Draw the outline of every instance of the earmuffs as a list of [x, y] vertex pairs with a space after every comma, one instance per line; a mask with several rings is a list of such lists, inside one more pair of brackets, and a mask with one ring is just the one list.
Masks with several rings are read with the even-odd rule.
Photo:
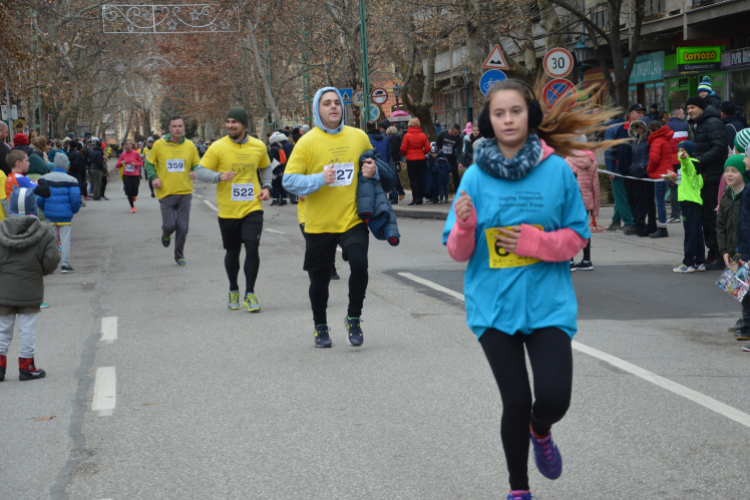
[[[528, 126], [529, 130], [536, 128], [542, 123], [543, 117], [543, 112], [540, 104], [536, 97], [534, 90], [529, 84], [524, 81], [515, 79], [514, 81], [521, 83], [529, 89], [533, 98], [531, 102], [528, 105]], [[481, 136], [485, 138], [494, 138], [495, 134], [490, 119], [489, 114], [487, 110], [483, 110], [478, 119], [478, 124]]]

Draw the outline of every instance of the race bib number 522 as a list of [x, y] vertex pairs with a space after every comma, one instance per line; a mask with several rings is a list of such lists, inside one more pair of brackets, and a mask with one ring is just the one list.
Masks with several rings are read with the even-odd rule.
[[253, 201], [255, 200], [254, 191], [254, 183], [238, 183], [236, 184], [232, 184], [232, 198], [231, 198], [233, 202], [240, 202]]
[[333, 164], [336, 174], [335, 182], [330, 185], [331, 187], [342, 186], [346, 186], [351, 185], [353, 179], [354, 173], [354, 163], [343, 163], [339, 164]]
[[166, 161], [167, 173], [176, 173], [185, 171], [184, 164], [184, 159], [170, 159]]

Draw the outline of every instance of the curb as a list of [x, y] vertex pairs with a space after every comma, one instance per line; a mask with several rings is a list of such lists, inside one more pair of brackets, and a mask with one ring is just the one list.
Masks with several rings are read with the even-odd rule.
[[393, 206], [395, 214], [399, 217], [419, 219], [446, 220], [447, 218], [447, 212], [428, 210], [421, 210], [399, 209]]

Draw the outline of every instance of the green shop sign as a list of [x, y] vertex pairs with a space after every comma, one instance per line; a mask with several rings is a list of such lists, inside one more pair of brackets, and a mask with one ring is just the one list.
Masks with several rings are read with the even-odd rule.
[[[634, 84], [654, 81], [663, 79], [662, 74], [664, 67], [664, 50], [652, 53], [644, 54], [637, 56], [629, 80], [629, 84]], [[627, 66], [628, 62], [628, 58], [623, 58], [624, 65]]]
[[712, 46], [710, 47], [681, 47], [677, 48], [677, 69], [679, 72], [688, 71], [712, 71], [721, 69], [721, 46]]

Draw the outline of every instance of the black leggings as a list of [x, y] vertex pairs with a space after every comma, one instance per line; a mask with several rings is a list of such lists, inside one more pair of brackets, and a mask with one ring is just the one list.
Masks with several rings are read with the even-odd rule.
[[[254, 293], [254, 287], [259, 270], [260, 263], [259, 254], [259, 248], [257, 244], [249, 244], [245, 241], [246, 256], [244, 266], [244, 270], [246, 281], [246, 293]], [[235, 249], [227, 249], [225, 256], [225, 268], [230, 284], [230, 291], [239, 290], [238, 278], [240, 267], [240, 258], [241, 248]]]
[[407, 171], [412, 191], [413, 202], [414, 201], [421, 204], [425, 195], [425, 176], [427, 169], [427, 164], [426, 160], [407, 160]]
[[[571, 340], [568, 334], [557, 328], [552, 327], [537, 330], [528, 335], [517, 333], [512, 336], [490, 328], [479, 339], [500, 390], [503, 409], [501, 424], [501, 434], [510, 480], [510, 490], [529, 490], [527, 465], [530, 442], [529, 424], [537, 435], [546, 435], [550, 430], [552, 425], [562, 419], [570, 404], [572, 384], [572, 361]], [[535, 400], [532, 406], [532, 396], [524, 354], [524, 344], [530, 360], [533, 374]]]
[[[346, 246], [346, 254], [350, 267], [348, 317], [361, 317], [368, 281], [368, 249], [366, 245], [360, 244], [354, 244]], [[331, 266], [309, 271], [310, 282], [309, 294], [313, 312], [314, 325], [327, 324], [327, 304], [329, 296], [329, 286], [331, 278]]]
[[126, 196], [131, 207], [134, 207], [134, 198], [138, 196], [139, 192], [140, 176], [123, 175], [123, 184]]

